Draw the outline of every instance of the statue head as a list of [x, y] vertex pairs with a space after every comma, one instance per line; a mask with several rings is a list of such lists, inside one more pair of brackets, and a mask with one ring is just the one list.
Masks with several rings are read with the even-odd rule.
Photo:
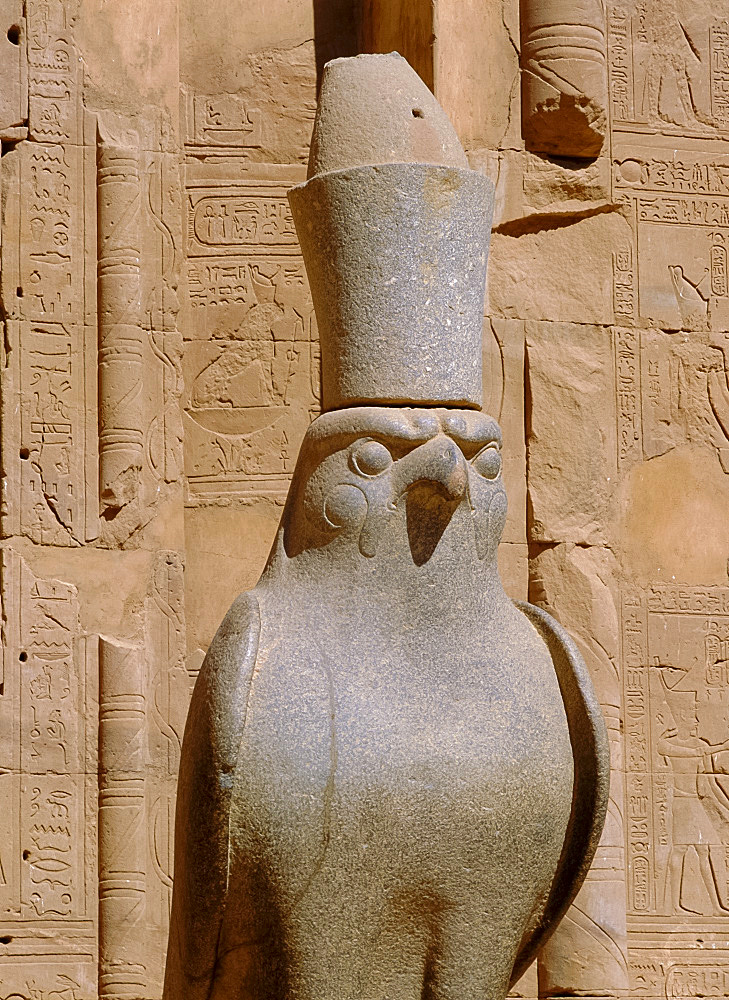
[[359, 407], [322, 415], [311, 425], [303, 443], [283, 521], [283, 544], [288, 557], [336, 543], [377, 564], [378, 557], [394, 548], [408, 550], [415, 566], [429, 561], [457, 511], [461, 530], [472, 531], [471, 545], [479, 561], [493, 562], [506, 515], [506, 499], [501, 472], [501, 432], [493, 418], [473, 410]]

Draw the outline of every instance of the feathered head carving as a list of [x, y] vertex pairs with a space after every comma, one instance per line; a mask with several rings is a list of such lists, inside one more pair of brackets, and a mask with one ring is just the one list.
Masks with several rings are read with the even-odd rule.
[[324, 414], [311, 425], [303, 443], [283, 521], [285, 551], [289, 557], [338, 541], [355, 545], [363, 558], [374, 559], [393, 531], [406, 530], [413, 561], [420, 566], [431, 557], [457, 509], [464, 504], [472, 519], [476, 552], [479, 560], [493, 560], [503, 529], [507, 506], [501, 473], [501, 433], [496, 421], [481, 412], [466, 410], [361, 407]]

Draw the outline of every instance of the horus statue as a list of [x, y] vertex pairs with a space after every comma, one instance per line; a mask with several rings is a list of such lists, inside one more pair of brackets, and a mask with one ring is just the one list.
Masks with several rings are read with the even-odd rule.
[[508, 599], [497, 572], [497, 551], [506, 516], [501, 431], [482, 410], [481, 339], [493, 187], [469, 162], [444, 111], [404, 59], [394, 53], [335, 60], [324, 71], [306, 181], [289, 195], [313, 294], [322, 345], [322, 410], [305, 435], [271, 556], [255, 589], [237, 597], [214, 638], [197, 680], [184, 736], [176, 824], [175, 880], [164, 998], [173, 1000], [501, 1000], [565, 912], [587, 871], [602, 828], [608, 789], [608, 750], [602, 717], [587, 671], [569, 635], [542, 609]]

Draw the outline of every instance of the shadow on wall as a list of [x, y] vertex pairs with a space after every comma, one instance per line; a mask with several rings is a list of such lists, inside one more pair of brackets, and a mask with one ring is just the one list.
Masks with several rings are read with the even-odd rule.
[[320, 84], [322, 71], [326, 62], [332, 59], [354, 55], [361, 51], [360, 39], [362, 0], [312, 0], [314, 16], [314, 35], [317, 81], [317, 94]]

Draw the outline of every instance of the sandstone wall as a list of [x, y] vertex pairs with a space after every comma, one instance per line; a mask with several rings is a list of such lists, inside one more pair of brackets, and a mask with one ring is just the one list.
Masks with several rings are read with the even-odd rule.
[[614, 774], [610, 815], [593, 871], [564, 924], [519, 990], [525, 996], [729, 997], [729, 281], [729, 2], [722, 0], [520, 0], [123, 0], [0, 0], [0, 308], [0, 398], [2, 666], [0, 685], [0, 999], [159, 998], [171, 886], [175, 774], [190, 688], [218, 622], [237, 592], [253, 585], [264, 566], [303, 431], [318, 409], [317, 328], [285, 191], [304, 176], [319, 70], [331, 56], [397, 49], [410, 59], [449, 113], [474, 165], [496, 182], [497, 202], [484, 333], [485, 397], [504, 428], [510, 515], [500, 559], [508, 591], [546, 606], [573, 632], [593, 673], [612, 735]]

